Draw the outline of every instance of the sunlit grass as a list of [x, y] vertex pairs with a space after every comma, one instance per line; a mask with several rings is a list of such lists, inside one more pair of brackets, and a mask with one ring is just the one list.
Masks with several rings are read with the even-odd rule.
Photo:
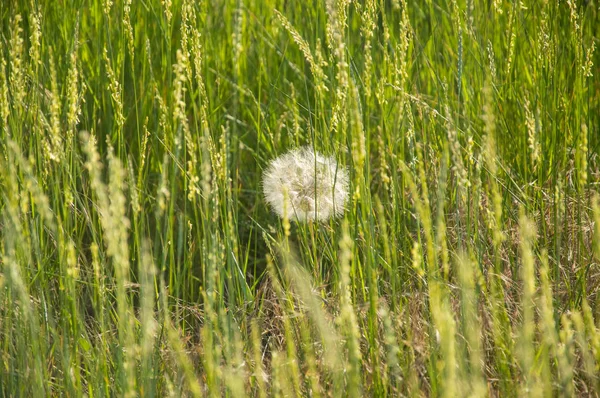
[[[87, 2], [6, 2], [0, 8], [0, 396], [450, 396], [512, 396], [597, 395], [600, 391], [600, 156], [599, 5], [597, 1], [451, 1], [446, 3], [393, 1], [157, 1], [98, 0]], [[333, 216], [293, 217], [283, 200], [276, 214], [264, 196], [263, 175], [275, 158], [304, 145], [323, 155], [343, 178], [343, 207], [328, 209]], [[291, 170], [274, 174], [282, 183]], [[335, 189], [336, 178], [323, 186]]]

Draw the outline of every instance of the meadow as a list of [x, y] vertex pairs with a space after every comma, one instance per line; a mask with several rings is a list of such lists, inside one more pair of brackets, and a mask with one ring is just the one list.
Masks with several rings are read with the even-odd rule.
[[[295, 0], [2, 0], [0, 14], [0, 396], [256, 397], [471, 396], [599, 396], [600, 390], [600, 67], [600, 6], [597, 0], [331, 0], [309, 1]], [[348, 174], [348, 201], [342, 216], [302, 221], [277, 216], [263, 195], [263, 174], [273, 159], [302, 145], [334, 158]]]

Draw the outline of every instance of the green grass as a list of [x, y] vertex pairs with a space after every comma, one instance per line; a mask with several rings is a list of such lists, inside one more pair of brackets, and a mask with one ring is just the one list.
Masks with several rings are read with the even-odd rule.
[[[0, 396], [411, 396], [557, 396], [600, 395], [600, 49], [600, 5], [597, 0], [537, 1], [323, 1], [242, 0], [52, 1], [3, 1], [0, 14]], [[344, 217], [324, 223], [291, 223], [270, 212], [262, 194], [261, 175], [271, 159], [301, 144], [335, 157], [350, 173], [351, 199]]]

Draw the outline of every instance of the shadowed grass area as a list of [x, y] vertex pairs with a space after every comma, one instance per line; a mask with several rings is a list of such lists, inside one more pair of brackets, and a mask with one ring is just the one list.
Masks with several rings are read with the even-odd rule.
[[[160, 0], [4, 1], [0, 12], [0, 396], [447, 396], [511, 396], [598, 395], [600, 391], [600, 49], [599, 1], [404, 1]], [[334, 159], [349, 172], [349, 199], [344, 216], [320, 222], [279, 219], [263, 197], [262, 175], [273, 158], [304, 145]]]

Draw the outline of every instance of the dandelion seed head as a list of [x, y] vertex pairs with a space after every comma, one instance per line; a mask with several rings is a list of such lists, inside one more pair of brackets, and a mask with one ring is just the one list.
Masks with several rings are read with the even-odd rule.
[[271, 161], [263, 176], [263, 190], [265, 198], [272, 208], [280, 217], [300, 221], [324, 221], [332, 217], [338, 217], [343, 214], [348, 197], [349, 176], [346, 169], [338, 164], [334, 158], [325, 156], [308, 147], [301, 147], [292, 150], [285, 154]]

